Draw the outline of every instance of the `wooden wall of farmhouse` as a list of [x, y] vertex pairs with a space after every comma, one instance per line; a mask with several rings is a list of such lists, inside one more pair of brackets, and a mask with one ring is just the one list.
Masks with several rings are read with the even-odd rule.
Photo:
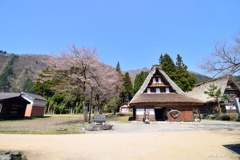
[[27, 105], [26, 112], [25, 113], [25, 117], [40, 117], [44, 116], [45, 108], [46, 107], [41, 107], [29, 105]]
[[191, 107], [181, 107], [176, 109], [181, 112], [177, 115], [179, 116], [175, 118], [170, 114], [170, 110], [171, 110], [169, 107], [168, 112], [168, 121], [194, 121], [194, 119], [193, 108]]
[[[144, 115], [136, 115], [136, 119], [134, 120], [139, 121], [143, 121], [144, 119]], [[155, 121], [155, 115], [149, 115], [149, 120], [151, 121]]]
[[[193, 110], [194, 107], [189, 107], [180, 106], [176, 107], [167, 107], [167, 119], [165, 120], [170, 121], [194, 121], [194, 117]], [[133, 116], [136, 121], [143, 121], [144, 117], [144, 115], [136, 115], [136, 109], [133, 109]], [[177, 116], [179, 117], [174, 118], [170, 113], [171, 109], [180, 111], [179, 115]], [[151, 121], [155, 121], [156, 119], [155, 115], [149, 115], [149, 120]]]

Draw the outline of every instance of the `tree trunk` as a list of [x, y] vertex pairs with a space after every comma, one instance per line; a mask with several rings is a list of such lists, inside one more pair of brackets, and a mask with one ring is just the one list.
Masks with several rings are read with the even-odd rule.
[[50, 113], [50, 105], [49, 103], [47, 113]]
[[221, 114], [222, 114], [221, 105], [220, 107], [220, 102], [218, 101], [217, 100], [218, 104], [218, 113]]
[[98, 106], [95, 105], [94, 108], [94, 115], [98, 114]]
[[88, 122], [88, 108], [85, 104], [85, 101], [82, 101], [83, 105], [84, 121], [84, 122]]
[[100, 97], [98, 100], [98, 108], [99, 114], [102, 114], [103, 112], [100, 102]]

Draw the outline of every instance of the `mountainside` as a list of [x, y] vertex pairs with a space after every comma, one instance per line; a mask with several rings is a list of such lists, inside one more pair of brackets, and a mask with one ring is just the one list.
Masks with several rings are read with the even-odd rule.
[[36, 78], [41, 71], [42, 70], [47, 67], [50, 57], [46, 55], [40, 55], [28, 54], [22, 55], [8, 54], [2, 55], [4, 54], [0, 54], [0, 91], [3, 92], [13, 92], [30, 91], [32, 86], [33, 86]]
[[[205, 75], [200, 74], [196, 72], [190, 71], [189, 71], [195, 78], [196, 82], [195, 83], [197, 84], [201, 82], [207, 81], [207, 80], [211, 79], [211, 78]], [[150, 69], [146, 68], [141, 68], [143, 69], [130, 70], [126, 72], [129, 72], [129, 74], [132, 80], [133, 83], [134, 81], [134, 80], [137, 74], [141, 73], [141, 71], [150, 71]]]
[[[15, 92], [28, 91], [32, 91], [32, 88], [37, 77], [41, 72], [42, 70], [46, 68], [50, 60], [50, 56], [46, 55], [26, 54], [18, 55], [12, 54], [8, 54], [5, 52], [1, 52], [0, 50], [0, 92]], [[129, 74], [132, 80], [133, 83], [134, 81], [134, 77], [142, 71], [148, 71], [151, 69], [145, 68], [141, 68], [143, 69], [129, 70], [125, 72], [129, 72]], [[211, 78], [208, 77], [194, 72], [190, 72], [196, 79], [196, 83], [199, 83], [207, 80]]]

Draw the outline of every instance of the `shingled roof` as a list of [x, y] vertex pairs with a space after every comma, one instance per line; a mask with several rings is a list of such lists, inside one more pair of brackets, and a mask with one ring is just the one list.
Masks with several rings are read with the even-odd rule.
[[[186, 103], [190, 105], [202, 104], [205, 103], [200, 100], [186, 96], [184, 92], [175, 84], [167, 74], [163, 71], [159, 65], [154, 65], [151, 70], [149, 74], [141, 87], [129, 103], [130, 107], [139, 104], [146, 104], [148, 103], [162, 105], [160, 104], [172, 103], [177, 104]], [[144, 92], [148, 86], [153, 76], [156, 72], [158, 70], [162, 75], [168, 82], [175, 92], [176, 93], [144, 93]]]

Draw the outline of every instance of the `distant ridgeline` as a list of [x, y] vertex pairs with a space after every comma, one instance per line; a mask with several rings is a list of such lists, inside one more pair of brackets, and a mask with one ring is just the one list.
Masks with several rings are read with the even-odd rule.
[[5, 51], [0, 50], [0, 56], [8, 56], [8, 53]]

